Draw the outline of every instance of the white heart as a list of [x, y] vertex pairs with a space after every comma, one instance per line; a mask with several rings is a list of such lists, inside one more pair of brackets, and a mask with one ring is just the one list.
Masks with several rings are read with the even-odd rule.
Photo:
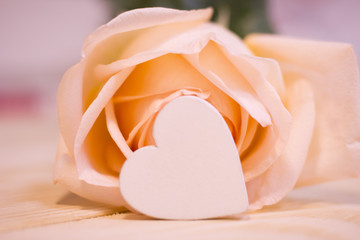
[[184, 96], [176, 99], [166, 105], [159, 113], [154, 123], [153, 136], [157, 146], [148, 146], [137, 150], [127, 159], [122, 168], [120, 175], [120, 191], [130, 208], [138, 212], [152, 217], [164, 219], [200, 219], [220, 217], [245, 212], [248, 207], [248, 199], [239, 156], [228, 126], [218, 111], [209, 103], [199, 98], [191, 96]]

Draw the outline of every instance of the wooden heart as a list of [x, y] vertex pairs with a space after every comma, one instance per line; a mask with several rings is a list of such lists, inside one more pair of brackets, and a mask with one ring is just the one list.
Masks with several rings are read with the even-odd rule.
[[154, 123], [153, 134], [156, 146], [148, 146], [137, 150], [128, 158], [121, 169], [120, 177], [120, 190], [129, 208], [146, 215], [157, 218], [166, 219], [200, 219], [220, 217], [245, 212], [248, 207], [248, 199], [238, 152], [227, 124], [218, 111], [209, 103], [199, 98], [191, 96], [185, 96], [176, 99], [166, 105], [159, 113]]

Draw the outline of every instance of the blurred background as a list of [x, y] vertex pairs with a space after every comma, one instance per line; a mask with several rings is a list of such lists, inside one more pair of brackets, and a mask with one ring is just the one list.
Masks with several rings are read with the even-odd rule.
[[0, 0], [0, 118], [46, 115], [56, 120], [56, 88], [64, 72], [72, 65], [79, 61], [82, 43], [86, 36], [99, 26], [105, 23], [118, 14], [126, 10], [143, 7], [159, 6], [183, 9], [193, 9], [211, 6], [216, 10], [212, 20], [227, 26], [242, 37], [251, 32], [270, 32], [292, 36], [332, 41], [342, 41], [354, 44], [359, 57], [360, 41], [360, 32], [357, 25], [360, 21], [360, 1], [355, 0], [212, 0], [77, 0]]

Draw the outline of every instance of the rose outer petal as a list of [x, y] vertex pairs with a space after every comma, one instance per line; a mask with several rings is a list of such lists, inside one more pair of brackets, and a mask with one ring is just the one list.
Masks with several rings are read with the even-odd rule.
[[75, 137], [81, 120], [83, 104], [81, 100], [82, 90], [82, 82], [84, 67], [84, 61], [82, 61], [75, 65], [68, 70], [64, 75], [58, 89], [57, 99], [58, 117], [59, 126], [62, 137], [64, 138], [65, 144], [71, 156], [74, 156], [74, 149]]
[[[213, 12], [211, 8], [187, 11], [184, 11], [173, 9], [157, 7], [141, 9], [136, 9], [122, 13], [118, 16], [106, 24], [98, 28], [98, 29], [88, 36], [83, 45], [83, 56], [85, 57], [93, 51], [98, 44], [114, 35], [155, 26], [164, 25], [174, 23], [199, 22], [205, 22], [210, 19]], [[145, 40], [149, 42], [149, 39]]]
[[118, 185], [116, 180], [106, 174], [102, 174], [95, 170], [91, 163], [92, 162], [88, 159], [92, 157], [88, 150], [84, 147], [84, 142], [87, 137], [90, 130], [94, 124], [98, 117], [117, 90], [133, 70], [133, 68], [128, 68], [121, 71], [106, 82], [102, 90], [96, 98], [85, 112], [81, 120], [78, 131], [76, 135], [74, 146], [74, 157], [76, 162], [76, 166], [78, 171], [79, 179], [97, 185], [109, 186], [113, 186]]
[[290, 38], [273, 35], [262, 35], [255, 34], [247, 37], [245, 41], [255, 54], [261, 57], [272, 58], [279, 62], [287, 86], [298, 79], [304, 79], [311, 85], [314, 93], [316, 112], [316, 122], [308, 156], [304, 168], [296, 186], [301, 186], [339, 179], [360, 176], [360, 86], [358, 66], [354, 52], [351, 45], [343, 43], [327, 42], [306, 40]]
[[287, 107], [293, 117], [293, 120], [291, 124], [290, 135], [285, 147], [281, 155], [266, 172], [258, 176], [254, 179], [246, 183], [250, 206], [249, 205], [250, 210], [254, 210], [262, 208], [265, 205], [271, 205], [281, 200], [294, 186], [305, 162], [314, 128], [315, 116], [315, 106], [311, 87], [306, 81], [298, 80], [288, 85], [287, 92], [289, 98], [287, 102]]
[[91, 184], [89, 184], [84, 181], [80, 180], [77, 171], [75, 164], [75, 161], [68, 151], [62, 138], [59, 139], [57, 154], [57, 160], [55, 165], [54, 178], [55, 183], [59, 182], [63, 185], [69, 190], [83, 197], [93, 201], [100, 202], [111, 205], [116, 206], [124, 206], [125, 202], [120, 193], [118, 186], [107, 187], [103, 186], [98, 186]]

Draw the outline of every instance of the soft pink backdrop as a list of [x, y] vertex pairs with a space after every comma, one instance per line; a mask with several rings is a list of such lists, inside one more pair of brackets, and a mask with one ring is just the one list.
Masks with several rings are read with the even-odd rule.
[[23, 111], [41, 113], [48, 110], [54, 115], [56, 88], [64, 71], [80, 59], [81, 47], [83, 41], [87, 35], [100, 25], [108, 21], [110, 17], [108, 7], [103, 0], [65, 0], [61, 1], [51, 0], [0, 0], [0, 7], [0, 116], [5, 113]]

